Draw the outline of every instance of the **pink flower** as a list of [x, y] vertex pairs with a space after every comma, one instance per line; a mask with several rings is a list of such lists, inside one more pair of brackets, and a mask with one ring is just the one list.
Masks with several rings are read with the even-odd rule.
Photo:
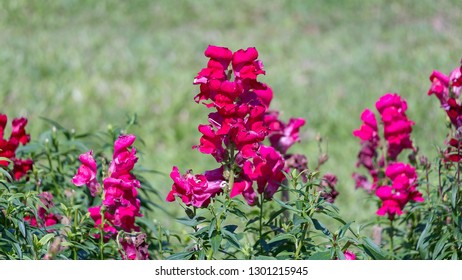
[[406, 115], [407, 105], [406, 101], [397, 94], [386, 93], [388, 94], [382, 96], [376, 104], [377, 109], [381, 114], [384, 125], [384, 137], [387, 141], [388, 147], [388, 157], [394, 161], [403, 149], [414, 149], [410, 135], [414, 122], [409, 120]]
[[136, 138], [134, 135], [122, 135], [114, 142], [114, 148], [113, 159], [111, 163], [108, 171], [109, 171], [111, 177], [116, 178], [124, 175], [129, 173], [134, 167], [138, 159], [136, 156], [136, 148], [129, 149], [133, 144]]
[[26, 134], [25, 127], [27, 124], [28, 120], [25, 118], [17, 118], [12, 121], [12, 127], [11, 138], [15, 138], [23, 145], [27, 144], [30, 140], [30, 135]]
[[221, 66], [221, 68], [226, 69], [233, 58], [233, 54], [232, 51], [225, 47], [221, 47], [217, 46], [209, 45], [205, 51], [204, 53], [206, 57], [207, 57], [214, 61], [219, 63]]
[[123, 251], [121, 251], [122, 258], [126, 260], [149, 260], [148, 245], [146, 242], [146, 233], [134, 235], [127, 235], [122, 239], [120, 241]]
[[22, 177], [26, 176], [29, 171], [32, 170], [33, 166], [33, 162], [34, 163], [32, 159], [24, 159], [26, 160], [20, 159], [15, 159], [17, 158], [13, 159], [13, 175], [16, 180], [20, 180]]
[[356, 256], [352, 251], [347, 250], [344, 252], [345, 258], [345, 260], [356, 260]]
[[429, 95], [435, 94], [440, 101], [444, 108], [446, 104], [449, 97], [449, 77], [448, 77], [444, 74], [438, 71], [434, 70], [432, 74], [431, 74], [429, 78], [432, 83], [430, 88], [428, 92], [428, 96]]
[[362, 119], [363, 123], [359, 130], [354, 130], [353, 133], [354, 136], [359, 138], [363, 141], [378, 141], [378, 132], [377, 121], [375, 117], [375, 115], [371, 110], [367, 109], [366, 109], [362, 112], [361, 117], [361, 121]]
[[[229, 170], [233, 170], [232, 186], [228, 186], [231, 198], [241, 194], [250, 206], [257, 204], [256, 191], [264, 194], [266, 199], [270, 199], [277, 190], [284, 177], [282, 170], [285, 164], [284, 158], [274, 148], [263, 147], [263, 142], [270, 133], [274, 133], [272, 141], [284, 154], [291, 145], [299, 140], [299, 129], [304, 123], [304, 119], [291, 119], [288, 124], [281, 123], [278, 131], [269, 129], [270, 123], [264, 120], [273, 96], [272, 88], [256, 80], [259, 74], [265, 74], [262, 62], [258, 60], [258, 51], [253, 47], [232, 52], [228, 48], [216, 46], [209, 46], [204, 53], [209, 59], [206, 68], [202, 69], [195, 78], [193, 83], [200, 86], [200, 93], [194, 98], [196, 102], [201, 102], [216, 111], [210, 113], [208, 117], [208, 124], [199, 125], [198, 129], [202, 134], [199, 145], [193, 147], [205, 154], [211, 154], [222, 167], [202, 174], [194, 175], [189, 171], [184, 175], [180, 174], [177, 167], [173, 167], [170, 175], [173, 181], [172, 189], [167, 196], [166, 201], [174, 201], [176, 197], [180, 197], [185, 204], [197, 207], [205, 207], [210, 203], [210, 199], [222, 191], [223, 185], [230, 179], [227, 174]], [[216, 174], [212, 179], [211, 172]]]
[[[10, 137], [8, 140], [4, 139], [4, 132], [8, 119], [6, 115], [0, 113], [0, 157], [3, 157], [9, 159], [13, 162], [13, 168], [12, 173], [15, 180], [19, 180], [26, 175], [28, 171], [32, 169], [33, 161], [32, 159], [20, 159], [16, 158], [16, 150], [20, 144], [25, 145], [30, 141], [30, 135], [26, 133], [25, 128], [27, 124], [27, 118], [19, 118], [13, 119], [12, 124], [12, 128]], [[0, 160], [0, 165], [8, 168], [9, 162], [5, 160]]]
[[376, 190], [376, 194], [382, 201], [382, 205], [377, 212], [377, 214], [382, 216], [388, 214], [389, 219], [393, 220], [395, 215], [401, 215], [403, 207], [410, 201], [420, 202], [424, 201], [421, 193], [416, 189], [417, 185], [417, 175], [414, 167], [413, 166], [399, 162], [390, 164], [386, 169], [385, 174], [392, 182], [392, 186], [381, 186]]
[[395, 215], [401, 215], [402, 213], [401, 207], [399, 203], [397, 201], [390, 199], [389, 200], [385, 200], [382, 202], [382, 206], [376, 211], [377, 215], [382, 216], [388, 214], [390, 220], [393, 220]]
[[326, 173], [323, 177], [320, 186], [319, 190], [321, 191], [321, 197], [323, 197], [326, 201], [330, 203], [334, 203], [335, 200], [339, 193], [338, 192], [335, 187], [336, 187], [337, 183], [337, 178], [334, 174], [330, 173]]
[[[138, 158], [136, 156], [136, 149], [132, 146], [136, 138], [134, 135], [120, 135], [114, 144], [114, 148], [113, 159], [109, 167], [109, 176], [103, 180], [103, 199], [102, 204], [105, 206], [104, 217], [105, 222], [103, 226], [105, 232], [110, 234], [104, 238], [108, 239], [111, 238], [111, 234], [116, 234], [120, 229], [128, 232], [140, 230], [135, 224], [136, 218], [142, 216], [140, 212], [140, 202], [137, 196], [138, 194], [137, 189], [141, 187], [139, 182], [131, 172]], [[79, 185], [88, 181], [96, 181], [96, 162], [93, 160], [91, 151], [89, 153], [82, 155], [81, 159], [83, 166], [76, 176], [75, 180]], [[95, 226], [100, 226], [102, 222], [101, 211], [101, 206], [96, 206], [88, 209], [92, 218], [95, 222]]]
[[178, 167], [174, 166], [171, 171], [170, 176], [174, 182], [172, 189], [167, 196], [166, 200], [170, 202], [175, 201], [175, 196], [180, 197], [185, 204], [197, 207], [207, 207], [210, 202], [210, 199], [221, 192], [222, 190], [224, 179], [222, 176], [223, 172], [222, 168], [204, 172], [204, 174], [194, 175], [190, 173], [193, 171], [189, 170], [184, 176], [180, 174]]
[[[60, 220], [60, 216], [49, 212], [54, 205], [53, 200], [53, 195], [48, 192], [43, 192], [39, 194], [40, 200], [44, 207], [40, 205], [37, 207], [37, 211], [38, 217], [25, 216], [24, 221], [28, 222], [31, 226], [38, 227], [49, 227], [57, 224]], [[52, 232], [54, 230], [47, 230], [48, 232]]]
[[132, 204], [130, 204], [126, 206], [121, 206], [117, 208], [114, 214], [114, 225], [123, 229], [124, 231], [129, 232], [132, 230], [139, 231], [139, 227], [135, 226], [135, 219], [137, 216], [141, 216], [139, 213], [139, 208]]
[[245, 50], [241, 49], [235, 52], [233, 55], [232, 63], [233, 69], [237, 78], [255, 80], [259, 74], [265, 74], [265, 71], [263, 69], [263, 65], [261, 62], [256, 60], [258, 57], [258, 51], [253, 47], [252, 47]]
[[[243, 195], [244, 198], [248, 204], [252, 206], [257, 204], [258, 199], [257, 201], [257, 196], [255, 191], [252, 186], [253, 182], [248, 178], [242, 178], [237, 181], [235, 181], [232, 187], [230, 194], [230, 198], [233, 198], [239, 195]], [[240, 176], [243, 177], [245, 176]]]
[[368, 192], [370, 193], [373, 192], [374, 188], [374, 184], [370, 183], [366, 176], [358, 174], [359, 173], [353, 173], [352, 176], [355, 182], [355, 188], [362, 188]]
[[197, 148], [200, 152], [206, 154], [211, 154], [219, 163], [224, 159], [225, 151], [223, 147], [222, 141], [222, 136], [216, 134], [211, 125], [199, 125], [198, 129], [203, 135], [200, 140], [200, 144], [196, 146], [193, 146], [193, 148]]
[[386, 170], [385, 175], [393, 181], [397, 178], [401, 176], [406, 176], [404, 177], [411, 179], [413, 184], [415, 182], [417, 178], [417, 174], [416, 173], [415, 168], [408, 164], [403, 164], [405, 163], [397, 162], [399, 163], [394, 163], [389, 165]]
[[302, 118], [291, 118], [287, 124], [283, 123], [282, 121], [276, 120], [271, 123], [271, 131], [269, 137], [270, 142], [272, 146], [276, 149], [282, 154], [286, 154], [288, 149], [295, 143], [300, 141], [299, 134], [299, 129], [305, 124], [305, 120]]
[[72, 178], [72, 183], [77, 186], [81, 186], [86, 185], [90, 191], [91, 196], [95, 197], [99, 193], [101, 192], [101, 187], [96, 177], [97, 175], [97, 166], [96, 162], [93, 157], [93, 151], [88, 151], [88, 152], [80, 155], [79, 158], [82, 164], [79, 168], [76, 175]]
[[257, 187], [258, 193], [264, 193], [265, 199], [271, 199], [281, 184], [285, 177], [282, 171], [284, 167], [284, 160], [281, 155], [272, 147], [268, 147], [261, 145], [257, 156], [253, 158], [253, 162], [246, 161], [243, 166], [243, 171], [246, 176], [253, 181], [257, 181]]
[[[112, 226], [108, 223], [108, 222], [112, 220], [113, 216], [106, 212], [104, 214], [105, 218], [105, 222], [103, 226], [103, 229], [106, 234], [105, 239], [107, 240], [111, 237], [109, 236], [115, 235], [117, 234], [117, 230]], [[92, 207], [88, 208], [89, 214], [90, 212], [90, 217], [94, 220], [95, 224], [95, 227], [99, 227], [102, 223], [101, 208], [100, 206], [95, 206], [97, 207]], [[99, 235], [94, 237], [99, 238]]]
[[380, 114], [382, 114], [386, 108], [394, 108], [401, 113], [404, 113], [407, 109], [407, 104], [405, 100], [401, 98], [402, 97], [395, 93], [388, 93], [379, 98], [379, 99], [376, 103], [376, 107]]
[[7, 116], [4, 114], [0, 114], [0, 139], [3, 139], [4, 135], [4, 130], [6, 126], [7, 122]]

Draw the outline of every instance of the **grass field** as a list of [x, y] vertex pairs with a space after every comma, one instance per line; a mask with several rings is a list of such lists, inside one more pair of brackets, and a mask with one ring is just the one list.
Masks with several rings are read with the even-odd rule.
[[81, 132], [103, 130], [110, 124], [123, 124], [128, 115], [137, 113], [140, 125], [132, 131], [145, 141], [145, 146], [138, 144], [143, 153], [141, 161], [144, 166], [167, 174], [151, 176], [154, 184], [164, 196], [172, 184], [168, 176], [173, 164], [184, 170], [191, 168], [198, 172], [217, 167], [210, 158], [190, 148], [199, 142], [198, 124], [206, 122], [207, 110], [192, 100], [199, 89], [192, 84], [193, 77], [207, 63], [203, 53], [208, 44], [227, 46], [233, 50], [256, 46], [268, 74], [261, 79], [272, 87], [275, 94], [272, 106], [282, 111], [285, 120], [293, 116], [305, 117], [308, 123], [303, 129], [303, 141], [292, 150], [306, 154], [312, 163], [317, 159], [316, 134], [327, 140], [330, 159], [323, 170], [338, 174], [340, 195], [337, 204], [347, 217], [358, 220], [374, 216], [375, 208], [364, 200], [364, 194], [355, 191], [351, 177], [359, 146], [351, 131], [360, 125], [359, 116], [364, 107], [373, 107], [377, 98], [387, 92], [399, 92], [409, 103], [408, 117], [416, 122], [412, 139], [432, 159], [435, 155], [435, 145], [441, 145], [445, 136], [444, 115], [435, 98], [427, 96], [430, 72], [435, 68], [447, 73], [457, 66], [462, 56], [462, 5], [456, 1], [310, 1], [105, 1], [1, 1], [0, 7], [0, 111], [12, 117], [24, 115], [30, 119], [28, 127], [33, 139], [49, 125], [38, 117], [43, 116]]

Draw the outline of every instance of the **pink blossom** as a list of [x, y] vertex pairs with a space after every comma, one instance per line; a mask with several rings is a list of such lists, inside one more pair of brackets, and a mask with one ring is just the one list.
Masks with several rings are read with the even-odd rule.
[[382, 120], [384, 124], [384, 137], [387, 141], [388, 147], [388, 157], [392, 160], [396, 160], [397, 157], [403, 149], [414, 149], [410, 135], [414, 122], [408, 119], [405, 113], [407, 109], [407, 102], [397, 94], [386, 93], [388, 94], [382, 96], [376, 104], [377, 109], [381, 114]]
[[206, 207], [210, 203], [210, 199], [222, 191], [224, 179], [221, 176], [222, 172], [221, 168], [205, 172], [205, 174], [193, 175], [190, 169], [185, 175], [181, 175], [178, 169], [178, 167], [174, 166], [171, 171], [170, 176], [174, 182], [172, 188], [167, 197], [167, 201], [171, 202], [175, 200], [175, 196], [180, 197], [186, 205], [192, 205], [196, 207]]
[[7, 120], [8, 120], [6, 115], [4, 114], [0, 114], [0, 139], [3, 139], [4, 135], [4, 130], [6, 126], [7, 122]]
[[20, 180], [23, 176], [24, 178], [31, 169], [32, 171], [33, 166], [33, 162], [34, 163], [32, 159], [15, 159], [17, 158], [13, 159], [13, 169], [12, 174], [13, 172], [13, 176], [16, 180]]
[[354, 136], [359, 138], [363, 141], [377, 141], [378, 139], [378, 132], [377, 121], [375, 117], [375, 115], [370, 109], [366, 109], [362, 112], [361, 117], [361, 121], [362, 119], [363, 123], [360, 128], [360, 129], [352, 131]]
[[431, 74], [429, 78], [432, 83], [430, 88], [428, 92], [428, 96], [429, 95], [435, 94], [440, 101], [444, 108], [446, 104], [449, 97], [449, 77], [442, 73], [438, 71], [434, 70], [432, 74]]
[[288, 149], [295, 143], [300, 141], [299, 133], [299, 129], [305, 124], [305, 120], [302, 118], [291, 118], [287, 124], [277, 119], [270, 123], [270, 133], [269, 138], [271, 145], [281, 153], [286, 154]]
[[[12, 127], [11, 134], [8, 140], [4, 139], [4, 132], [8, 119], [5, 114], [0, 114], [0, 156], [8, 159], [13, 162], [13, 167], [12, 174], [15, 180], [19, 180], [23, 177], [27, 175], [28, 171], [32, 170], [33, 163], [33, 159], [20, 159], [16, 158], [16, 150], [20, 144], [25, 145], [30, 141], [30, 135], [26, 133], [25, 128], [27, 124], [28, 120], [25, 118], [19, 118], [13, 119], [12, 123]], [[0, 160], [0, 165], [3, 166], [8, 167], [9, 161], [4, 160]]]
[[[31, 226], [38, 227], [49, 227], [57, 224], [60, 220], [60, 216], [50, 212], [50, 209], [54, 206], [53, 199], [53, 195], [49, 192], [43, 192], [39, 194], [40, 200], [44, 206], [43, 208], [41, 204], [37, 207], [37, 211], [38, 217], [25, 216], [24, 221], [28, 222]], [[54, 230], [47, 230], [48, 232], [52, 232]]]
[[96, 177], [97, 173], [97, 166], [96, 162], [93, 157], [93, 151], [88, 151], [88, 152], [80, 155], [79, 158], [82, 164], [79, 168], [76, 175], [72, 178], [72, 183], [77, 186], [81, 186], [86, 185], [90, 191], [91, 196], [95, 196], [101, 191], [101, 187]]
[[416, 189], [417, 185], [417, 174], [413, 166], [399, 162], [390, 164], [386, 169], [385, 174], [392, 182], [391, 186], [380, 186], [376, 191], [376, 195], [382, 200], [382, 205], [377, 212], [377, 214], [382, 216], [388, 214], [389, 219], [393, 220], [395, 215], [401, 215], [403, 207], [410, 201], [420, 202], [424, 201], [421, 193]]
[[253, 182], [248, 178], [244, 177], [237, 181], [235, 181], [232, 187], [230, 194], [230, 198], [234, 198], [238, 195], [243, 195], [244, 198], [248, 204], [249, 205], [255, 205], [257, 202], [257, 196], [255, 191], [252, 186]]
[[214, 61], [219, 62], [222, 68], [226, 69], [233, 58], [233, 54], [232, 51], [225, 47], [221, 47], [217, 46], [209, 45], [205, 51], [204, 53], [206, 57], [210, 58]]
[[246, 176], [253, 181], [257, 181], [258, 193], [264, 193], [265, 199], [271, 199], [281, 184], [285, 177], [282, 171], [284, 167], [284, 160], [281, 155], [272, 147], [268, 147], [261, 145], [257, 156], [253, 158], [253, 162], [246, 161], [243, 166], [243, 171]]
[[356, 255], [351, 251], [347, 250], [344, 252], [345, 260], [356, 260]]
[[326, 201], [330, 203], [334, 203], [335, 200], [339, 193], [338, 192], [335, 187], [336, 187], [337, 183], [337, 178], [334, 174], [330, 173], [325, 173], [327, 174], [324, 174], [320, 185], [319, 190], [321, 193], [321, 197], [323, 197]]
[[255, 80], [258, 74], [265, 74], [265, 71], [263, 69], [263, 64], [259, 61], [255, 60], [258, 58], [258, 52], [254, 46], [245, 50], [241, 49], [237, 51], [233, 54], [232, 65], [234, 71], [237, 78]]
[[[88, 208], [89, 214], [90, 212], [90, 217], [94, 220], [96, 228], [97, 227], [98, 227], [102, 224], [101, 207], [99, 206], [95, 206], [97, 207], [92, 207]], [[104, 215], [105, 218], [105, 222], [103, 228], [104, 232], [108, 234], [107, 238], [108, 238], [113, 235], [117, 235], [117, 230], [107, 222], [111, 221], [113, 217], [107, 212], [105, 212]]]
[[385, 200], [382, 202], [382, 206], [376, 211], [377, 215], [382, 216], [388, 214], [390, 220], [393, 220], [395, 215], [401, 215], [402, 213], [401, 207], [399, 203], [397, 201], [390, 199], [389, 200]]
[[30, 140], [30, 135], [26, 134], [25, 127], [27, 124], [28, 120], [25, 118], [17, 118], [12, 121], [12, 127], [11, 138], [15, 138], [23, 145], [27, 144]]
[[123, 251], [121, 251], [122, 258], [126, 260], [149, 260], [148, 245], [146, 242], [146, 233], [134, 235], [127, 235], [122, 239], [120, 241]]

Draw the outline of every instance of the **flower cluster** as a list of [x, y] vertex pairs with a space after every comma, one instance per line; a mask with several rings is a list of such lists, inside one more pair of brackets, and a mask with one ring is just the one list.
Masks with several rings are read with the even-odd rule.
[[48, 192], [43, 192], [39, 194], [40, 200], [44, 207], [40, 206], [37, 209], [38, 220], [36, 217], [28, 215], [24, 217], [24, 221], [28, 222], [31, 226], [38, 227], [49, 227], [54, 225], [58, 223], [61, 218], [57, 215], [48, 211], [54, 206], [53, 199], [53, 195]]
[[414, 167], [400, 162], [391, 164], [387, 168], [385, 174], [387, 178], [391, 181], [391, 185], [380, 186], [376, 191], [376, 195], [382, 200], [382, 206], [378, 209], [377, 214], [383, 216], [387, 214], [390, 219], [393, 220], [395, 215], [401, 215], [404, 207], [409, 201], [422, 202], [424, 201], [421, 193], [416, 189], [417, 185], [417, 175]]
[[[257, 81], [258, 75], [265, 74], [261, 61], [257, 60], [259, 54], [255, 48], [241, 49], [233, 53], [229, 48], [214, 46], [209, 46], [204, 53], [209, 59], [207, 67], [201, 70], [194, 80], [194, 84], [200, 85], [200, 92], [195, 98], [196, 102], [202, 102], [209, 108], [215, 109], [208, 117], [209, 124], [199, 125], [198, 129], [202, 135], [199, 145], [195, 146], [202, 153], [212, 155], [221, 167], [196, 176], [189, 171], [184, 175], [179, 174], [177, 167], [173, 167], [171, 174], [174, 183], [171, 191], [167, 197], [167, 201], [172, 201], [179, 196], [185, 204], [197, 207], [206, 207], [212, 197], [222, 192], [225, 187], [231, 198], [242, 194], [249, 205], [255, 205], [258, 201], [257, 192], [264, 195], [265, 199], [271, 199], [285, 177], [283, 173], [285, 162], [281, 152], [285, 153], [290, 146], [298, 140], [298, 129], [305, 122], [299, 119], [290, 121], [288, 125], [278, 121], [268, 110], [273, 94], [271, 88], [265, 84]], [[277, 147], [266, 146], [262, 143], [270, 133], [273, 133], [270, 142]], [[256, 191], [253, 186], [255, 182], [257, 186]]]
[[[410, 201], [423, 201], [421, 194], [416, 190], [417, 182], [417, 176], [413, 167], [398, 161], [398, 157], [404, 149], [410, 149], [416, 151], [410, 136], [414, 122], [408, 119], [406, 115], [407, 105], [406, 100], [397, 94], [387, 93], [376, 102], [376, 109], [380, 114], [383, 127], [383, 137], [385, 143], [381, 142], [381, 138], [379, 134], [378, 123], [374, 113], [369, 109], [365, 109], [361, 115], [361, 119], [363, 123], [359, 129], [353, 131], [353, 135], [361, 140], [361, 149], [358, 155], [357, 167], [363, 166], [365, 168], [372, 179], [371, 183], [366, 176], [356, 173], [353, 176], [357, 188], [363, 188], [370, 193], [374, 193], [381, 199], [382, 204], [376, 214], [381, 215], [388, 214], [389, 219], [393, 219], [396, 214], [401, 216], [403, 207]], [[385, 148], [386, 152], [379, 154], [380, 148]]]
[[[27, 124], [27, 118], [19, 118], [13, 119], [12, 124], [12, 128], [10, 136], [8, 140], [4, 139], [4, 133], [6, 126], [8, 120], [6, 114], [0, 114], [0, 156], [8, 159], [13, 162], [13, 168], [12, 173], [14, 178], [18, 180], [25, 176], [30, 169], [31, 171], [33, 164], [33, 159], [20, 159], [16, 157], [16, 151], [20, 144], [25, 145], [30, 141], [30, 135], [26, 133], [25, 128]], [[8, 167], [9, 162], [4, 160], [0, 160], [0, 166]]]
[[[140, 188], [140, 183], [131, 172], [138, 159], [136, 156], [136, 149], [132, 146], [136, 138], [134, 135], [122, 135], [114, 142], [114, 151], [112, 160], [108, 169], [108, 177], [103, 179], [103, 197], [102, 206], [90, 207], [88, 210], [92, 219], [95, 221], [95, 227], [102, 227], [107, 235], [106, 239], [116, 236], [117, 232], [121, 230], [129, 233], [133, 231], [139, 231], [139, 227], [135, 226], [135, 218], [141, 216], [140, 209], [140, 202], [137, 196], [137, 189]], [[87, 185], [90, 191], [93, 196], [101, 193], [101, 187], [96, 178], [97, 170], [97, 164], [93, 157], [92, 151], [82, 154], [79, 158], [82, 163], [72, 181], [77, 186]], [[140, 255], [145, 256], [145, 254]]]
[[372, 193], [377, 188], [377, 184], [379, 180], [379, 174], [380, 170], [386, 167], [384, 162], [395, 162], [400, 153], [405, 149], [410, 149], [415, 150], [410, 135], [414, 122], [408, 119], [406, 115], [407, 105], [406, 100], [397, 94], [387, 93], [376, 102], [376, 109], [380, 114], [383, 127], [383, 136], [386, 142], [386, 153], [379, 158], [378, 150], [381, 144], [381, 139], [379, 135], [377, 119], [374, 113], [369, 109], [365, 109], [360, 116], [363, 123], [359, 129], [353, 131], [353, 135], [361, 140], [361, 149], [358, 155], [357, 167], [364, 166], [372, 178], [372, 183], [368, 182], [367, 178], [356, 173], [353, 176], [356, 182], [356, 187], [365, 189]]
[[462, 158], [461, 148], [462, 134], [462, 107], [460, 99], [459, 100], [462, 87], [462, 65], [450, 71], [452, 72], [448, 76], [438, 71], [434, 70], [430, 76], [431, 86], [428, 92], [428, 95], [435, 95], [439, 100], [442, 107], [446, 113], [454, 130], [455, 131], [448, 136], [447, 144], [447, 148], [444, 155], [446, 161], [455, 162], [459, 162]]
[[387, 152], [388, 160], [395, 161], [403, 149], [414, 149], [410, 135], [414, 122], [408, 119], [406, 115], [407, 105], [406, 101], [397, 94], [388, 93], [380, 98], [376, 103], [376, 107], [380, 114], [384, 128], [384, 137], [387, 142]]

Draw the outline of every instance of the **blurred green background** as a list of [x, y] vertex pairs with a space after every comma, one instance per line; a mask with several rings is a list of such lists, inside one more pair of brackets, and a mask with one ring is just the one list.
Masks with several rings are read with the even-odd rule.
[[[444, 115], [436, 98], [426, 96], [430, 84], [428, 77], [434, 68], [447, 73], [458, 65], [462, 54], [462, 4], [457, 1], [434, 1], [430, 0], [408, 1], [312, 1], [304, 0], [270, 1], [266, 0], [250, 1], [76, 1], [0, 1], [0, 111], [10, 117], [25, 116], [29, 118], [28, 128], [33, 138], [50, 126], [40, 116], [52, 119], [79, 132], [104, 130], [109, 124], [123, 125], [129, 115], [137, 113], [140, 125], [132, 131], [146, 142], [136, 144], [142, 152], [141, 162], [145, 167], [166, 173], [149, 177], [162, 195], [166, 195], [171, 185], [168, 175], [174, 164], [184, 171], [191, 168], [196, 172], [218, 167], [210, 157], [190, 148], [199, 142], [198, 124], [207, 122], [207, 109], [192, 100], [199, 90], [191, 84], [196, 74], [208, 62], [202, 53], [209, 44], [226, 46], [234, 50], [255, 46], [268, 74], [260, 79], [272, 87], [275, 93], [272, 107], [282, 112], [282, 118], [303, 117], [308, 121], [302, 132], [302, 142], [291, 150], [306, 154], [313, 166], [318, 156], [316, 136], [321, 135], [328, 146], [329, 160], [322, 170], [338, 174], [340, 195], [336, 203], [348, 218], [358, 220], [373, 217], [377, 208], [366, 201], [364, 192], [354, 190], [352, 175], [360, 142], [352, 136], [352, 130], [360, 126], [360, 114], [364, 107], [374, 108], [375, 101], [386, 92], [398, 92], [407, 99], [409, 106], [408, 115], [415, 123], [413, 140], [429, 158], [435, 157], [435, 145], [441, 145], [445, 136]], [[166, 208], [173, 209], [178, 206], [165, 204]]]

